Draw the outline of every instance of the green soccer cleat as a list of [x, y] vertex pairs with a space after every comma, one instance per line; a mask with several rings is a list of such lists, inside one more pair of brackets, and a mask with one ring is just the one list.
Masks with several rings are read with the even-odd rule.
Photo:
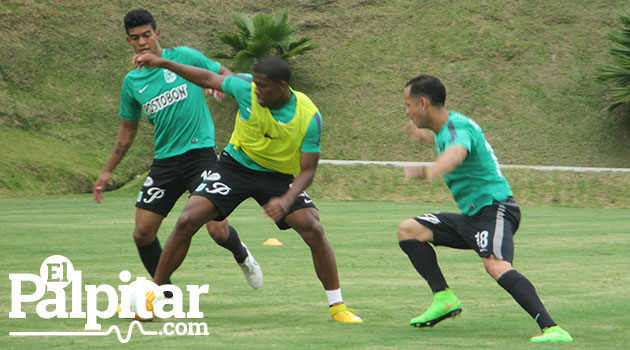
[[462, 311], [462, 307], [460, 302], [451, 290], [447, 288], [443, 291], [434, 294], [434, 298], [432, 304], [426, 312], [410, 321], [410, 326], [421, 327], [432, 327], [439, 322], [447, 318], [458, 316]]
[[542, 334], [537, 335], [531, 338], [530, 341], [535, 343], [550, 342], [571, 342], [573, 339], [569, 333], [558, 326], [553, 326], [544, 329]]

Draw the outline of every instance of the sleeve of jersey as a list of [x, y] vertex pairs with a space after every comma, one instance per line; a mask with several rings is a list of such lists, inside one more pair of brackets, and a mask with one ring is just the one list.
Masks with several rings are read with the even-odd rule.
[[142, 107], [137, 101], [133, 95], [132, 91], [132, 87], [130, 82], [128, 78], [126, 77], [123, 82], [121, 90], [121, 100], [120, 105], [119, 114], [123, 119], [130, 120], [139, 120], [142, 116]]
[[447, 126], [449, 130], [450, 138], [447, 144], [446, 149], [456, 145], [465, 147], [469, 153], [472, 149], [472, 136], [471, 131], [472, 125], [463, 124], [459, 124], [455, 125], [451, 122], [448, 122]]
[[246, 97], [246, 96], [251, 100], [251, 85], [252, 81], [251, 77], [247, 74], [241, 74], [239, 73], [225, 78], [222, 84], [222, 88], [223, 92], [233, 97], [238, 101]]
[[220, 68], [221, 64], [208, 58], [204, 54], [197, 50], [189, 47], [181, 47], [182, 52], [185, 54], [188, 59], [186, 63], [192, 65], [209, 70], [215, 73], [219, 73]]
[[301, 152], [310, 153], [321, 153], [321, 144], [322, 122], [321, 114], [318, 110], [312, 118], [301, 146]]
[[251, 86], [252, 82], [251, 75], [247, 74], [237, 74], [226, 77], [223, 82], [222, 87], [223, 92], [235, 98], [239, 107], [239, 112], [240, 118], [246, 121], [248, 120], [250, 116], [252, 103], [251, 94]]

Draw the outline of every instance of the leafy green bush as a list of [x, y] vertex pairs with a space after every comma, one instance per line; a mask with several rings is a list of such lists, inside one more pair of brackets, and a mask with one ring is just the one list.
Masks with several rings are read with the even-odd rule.
[[630, 10], [625, 10], [618, 15], [618, 19], [621, 23], [623, 28], [610, 31], [607, 37], [616, 44], [608, 50], [613, 59], [613, 64], [602, 67], [598, 77], [600, 81], [605, 81], [612, 82], [615, 86], [611, 88], [612, 98], [612, 104], [608, 107], [611, 110], [625, 104], [629, 104], [630, 100]]
[[286, 60], [314, 49], [318, 46], [311, 43], [312, 38], [308, 36], [302, 37], [296, 40], [293, 35], [297, 30], [296, 26], [288, 21], [288, 10], [283, 10], [272, 18], [265, 14], [259, 14], [252, 18], [241, 14], [234, 16], [234, 22], [238, 29], [238, 33], [222, 33], [218, 35], [219, 40], [231, 47], [231, 51], [227, 53], [214, 53], [210, 57], [234, 60], [231, 69], [240, 72], [248, 72], [256, 62], [265, 56], [276, 55]]

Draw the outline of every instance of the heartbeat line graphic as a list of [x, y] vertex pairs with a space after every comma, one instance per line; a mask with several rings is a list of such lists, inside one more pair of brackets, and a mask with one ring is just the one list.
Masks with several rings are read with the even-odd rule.
[[114, 332], [115, 332], [118, 338], [121, 343], [126, 343], [130, 340], [133, 330], [134, 325], [138, 327], [138, 329], [142, 335], [162, 335], [162, 332], [152, 331], [145, 331], [142, 325], [139, 321], [135, 320], [130, 323], [128, 333], [124, 339], [118, 326], [114, 325], [110, 326], [106, 331], [98, 332], [9, 332], [9, 336], [106, 336]]

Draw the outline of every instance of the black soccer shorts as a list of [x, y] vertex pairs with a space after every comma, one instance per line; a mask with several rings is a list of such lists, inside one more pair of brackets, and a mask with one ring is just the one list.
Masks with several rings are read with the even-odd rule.
[[154, 159], [149, 173], [137, 198], [136, 207], [154, 212], [166, 217], [177, 201], [187, 189], [191, 194], [209, 173], [211, 168], [214, 167], [217, 161], [217, 155], [214, 147], [212, 148], [193, 149], [181, 155], [162, 159]]
[[[265, 205], [272, 197], [279, 197], [286, 193], [294, 180], [294, 176], [275, 172], [255, 171], [240, 164], [224, 151], [221, 155], [217, 165], [192, 194], [205, 197], [211, 201], [222, 215], [214, 220], [224, 220], [241, 202], [250, 197], [254, 198], [260, 206]], [[288, 210], [287, 214], [303, 208], [317, 208], [306, 192], [302, 192]], [[282, 218], [276, 222], [277, 227], [283, 230], [291, 227]]]
[[498, 259], [513, 263], [514, 253], [514, 246], [513, 237], [519, 227], [520, 219], [520, 209], [513, 197], [501, 202], [495, 201], [490, 205], [484, 207], [478, 212], [471, 216], [454, 213], [443, 213], [427, 214], [413, 218], [418, 222], [432, 230], [434, 238], [434, 246], [444, 246], [461, 249], [474, 249], [480, 257], [488, 257], [491, 253]]

